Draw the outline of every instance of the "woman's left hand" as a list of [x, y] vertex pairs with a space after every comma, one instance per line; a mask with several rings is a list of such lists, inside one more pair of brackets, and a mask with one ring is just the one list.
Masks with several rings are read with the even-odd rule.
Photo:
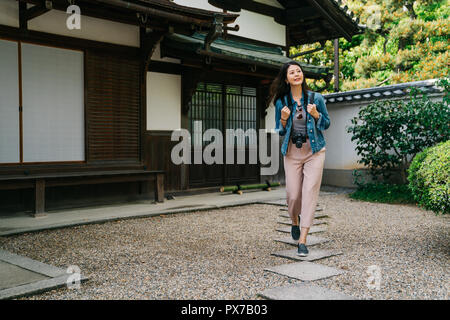
[[307, 106], [307, 110], [311, 115], [312, 116], [316, 119], [318, 119], [320, 115], [319, 114], [319, 113], [316, 108], [316, 104], [308, 104]]

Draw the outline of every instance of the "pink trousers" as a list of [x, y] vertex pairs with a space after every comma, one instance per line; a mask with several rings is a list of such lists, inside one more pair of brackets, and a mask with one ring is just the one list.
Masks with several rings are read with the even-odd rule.
[[310, 228], [313, 221], [318, 199], [321, 183], [325, 158], [325, 154], [326, 148], [324, 147], [313, 155], [309, 139], [299, 149], [290, 140], [287, 152], [284, 158], [284, 164], [286, 188], [288, 211], [293, 223], [297, 220], [296, 216], [300, 215], [300, 227]]

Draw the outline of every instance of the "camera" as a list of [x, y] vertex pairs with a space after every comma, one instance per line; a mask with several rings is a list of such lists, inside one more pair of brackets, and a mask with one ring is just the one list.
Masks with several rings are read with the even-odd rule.
[[301, 133], [293, 133], [291, 139], [292, 143], [295, 144], [297, 148], [301, 148], [303, 143], [305, 143], [307, 138], [306, 135], [305, 135]]

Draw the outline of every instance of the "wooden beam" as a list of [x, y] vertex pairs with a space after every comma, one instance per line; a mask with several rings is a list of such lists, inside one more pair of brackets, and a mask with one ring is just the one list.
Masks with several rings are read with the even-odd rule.
[[77, 50], [91, 49], [104, 51], [116, 55], [121, 55], [129, 57], [138, 57], [140, 53], [139, 48], [96, 41], [47, 33], [38, 31], [28, 30], [22, 30], [18, 28], [8, 26], [0, 25], [0, 37], [8, 39], [28, 41], [32, 41], [38, 44], [48, 45]]
[[341, 32], [344, 37], [350, 42], [352, 38], [350, 34], [338, 23], [333, 19], [330, 15], [317, 1], [318, 0], [307, 0], [311, 5], [312, 6], [317, 9], [331, 25]]
[[277, 0], [278, 3], [285, 8], [286, 6], [285, 1], [279, 0]]
[[273, 17], [279, 20], [284, 20], [285, 10], [261, 3], [255, 2], [251, 0], [240, 0], [239, 2], [242, 9], [257, 13], [264, 15]]
[[184, 114], [188, 114], [189, 108], [189, 103], [191, 102], [193, 94], [195, 93], [198, 83], [203, 79], [205, 75], [207, 70], [203, 68], [199, 70], [189, 68], [189, 69], [185, 70], [182, 75], [183, 79], [182, 84], [183, 84], [182, 97], [182, 110]]
[[158, 31], [154, 31], [147, 34], [146, 29], [141, 27], [140, 30], [140, 47], [143, 60], [145, 64], [144, 71], [148, 71], [148, 66], [155, 50], [157, 45], [159, 44], [164, 37], [169, 31], [168, 30]]
[[27, 8], [27, 4], [28, 3], [19, 1], [18, 3], [19, 9], [19, 28], [23, 30], [28, 28], [27, 24], [26, 14]]
[[242, 9], [257, 13], [275, 18], [276, 21], [284, 21], [284, 14], [285, 14], [284, 10], [279, 8], [268, 5], [250, 0], [208, 0], [209, 3], [222, 9], [232, 11], [238, 12]]
[[34, 7], [27, 9], [26, 14], [26, 20], [28, 21], [33, 19], [45, 13], [50, 11], [50, 9], [46, 8], [47, 7], [43, 4], [41, 5], [35, 5]]

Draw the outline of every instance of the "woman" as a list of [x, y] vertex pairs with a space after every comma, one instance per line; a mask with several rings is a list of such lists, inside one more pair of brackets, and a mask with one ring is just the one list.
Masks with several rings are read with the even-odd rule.
[[327, 129], [330, 125], [330, 121], [323, 96], [319, 93], [308, 90], [302, 68], [297, 62], [291, 61], [283, 65], [271, 86], [270, 91], [269, 101], [274, 101], [275, 107], [275, 114], [276, 130], [284, 139], [281, 149], [284, 159], [284, 165], [288, 211], [292, 222], [291, 233], [294, 240], [298, 240], [298, 256], [308, 256], [308, 251], [306, 244], [307, 235], [314, 218], [322, 177], [326, 148], [322, 131]]

